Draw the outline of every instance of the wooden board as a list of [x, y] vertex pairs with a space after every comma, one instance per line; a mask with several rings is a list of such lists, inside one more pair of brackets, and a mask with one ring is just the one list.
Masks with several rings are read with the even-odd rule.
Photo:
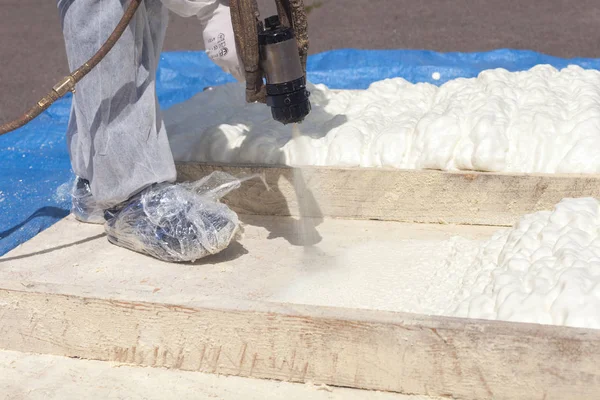
[[211, 165], [199, 163], [179, 163], [178, 168], [178, 177], [181, 181], [198, 179], [215, 170], [224, 170], [235, 175], [255, 173], [264, 174], [270, 190], [259, 180], [246, 181], [242, 188], [228, 195], [224, 201], [236, 211], [246, 214], [321, 217], [388, 220], [408, 222], [511, 226], [524, 214], [549, 209], [565, 197], [600, 197], [600, 175], [506, 174], [471, 172], [448, 172], [425, 170], [404, 170], [361, 168], [308, 167], [295, 171], [289, 167]]
[[481, 400], [487, 399], [568, 400], [597, 399], [600, 392], [600, 331], [422, 316], [397, 313], [247, 302], [232, 304], [202, 303], [183, 305], [104, 299], [3, 289], [0, 293], [0, 348], [66, 356], [246, 377], [320, 383], [337, 386]]
[[[164, 303], [185, 304], [199, 298], [253, 300], [307, 304], [385, 309], [389, 311], [421, 311], [418, 307], [407, 308], [407, 303], [397, 301], [396, 291], [414, 289], [426, 276], [412, 257], [429, 249], [428, 261], [435, 260], [441, 265], [454, 251], [454, 246], [441, 246], [442, 242], [454, 236], [472, 240], [476, 247], [498, 230], [491, 227], [414, 224], [378, 221], [338, 220], [309, 221], [310, 225], [301, 226], [291, 219], [278, 217], [241, 216], [244, 223], [244, 236], [221, 253], [190, 265], [165, 263], [109, 244], [101, 226], [78, 223], [71, 216], [0, 258], [0, 289], [6, 282], [21, 282], [38, 291], [57, 291], [62, 294], [75, 294], [90, 297], [133, 299]], [[324, 300], [328, 291], [338, 292], [337, 298]], [[377, 268], [370, 268], [374, 251], [377, 255]], [[352, 283], [354, 293], [346, 294], [343, 290]], [[336, 277], [344, 282], [344, 287], [332, 282]], [[370, 277], [363, 277], [365, 268], [370, 270]], [[304, 236], [299, 233], [310, 231], [314, 233]], [[321, 279], [328, 283], [317, 287]], [[132, 290], [136, 297], [127, 297]], [[143, 293], [145, 297], [137, 297], [137, 293]]]
[[[514, 323], [462, 319], [373, 310], [268, 301], [268, 294], [296, 279], [294, 269], [325, 267], [311, 260], [294, 259], [307, 249], [273, 237], [257, 216], [239, 245], [223, 255], [194, 264], [167, 264], [108, 244], [99, 226], [80, 224], [68, 218], [0, 259], [0, 348], [4, 349], [246, 377], [319, 383], [337, 386], [469, 399], [596, 399], [600, 389], [600, 331]], [[331, 249], [350, 245], [360, 239], [403, 236], [441, 239], [458, 233], [475, 238], [489, 235], [493, 228], [468, 226], [412, 225], [389, 222], [326, 220], [318, 228], [324, 238], [338, 237], [315, 255], [319, 257]], [[369, 273], [376, 274], [375, 264], [368, 264]]]

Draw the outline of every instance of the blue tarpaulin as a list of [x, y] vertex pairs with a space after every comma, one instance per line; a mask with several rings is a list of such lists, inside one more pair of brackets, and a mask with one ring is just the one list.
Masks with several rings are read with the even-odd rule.
[[[69, 183], [73, 178], [66, 147], [65, 134], [71, 102], [71, 97], [60, 100], [38, 118], [19, 130], [0, 137], [0, 256], [40, 232], [67, 215], [70, 208]], [[365, 89], [373, 82], [387, 78], [402, 77], [412, 82], [427, 82], [439, 84], [458, 77], [476, 77], [483, 69], [504, 68], [510, 71], [526, 70], [538, 64], [549, 64], [559, 68], [574, 64], [587, 68], [600, 69], [600, 59], [561, 59], [530, 51], [500, 50], [482, 53], [443, 53], [413, 50], [362, 50], [342, 49], [310, 56], [307, 67], [309, 80], [314, 83], [322, 83], [332, 88], [343, 89]], [[231, 76], [224, 73], [201, 52], [167, 52], [162, 55], [157, 80], [157, 91], [161, 107], [165, 108], [188, 99], [206, 87], [218, 85], [233, 81]], [[437, 72], [440, 79], [434, 80], [431, 76]]]

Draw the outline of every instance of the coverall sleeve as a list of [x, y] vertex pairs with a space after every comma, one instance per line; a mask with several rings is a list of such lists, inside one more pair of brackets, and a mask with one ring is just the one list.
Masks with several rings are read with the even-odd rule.
[[171, 11], [183, 17], [188, 17], [197, 16], [202, 23], [206, 23], [210, 18], [219, 5], [219, 0], [161, 0], [164, 5]]

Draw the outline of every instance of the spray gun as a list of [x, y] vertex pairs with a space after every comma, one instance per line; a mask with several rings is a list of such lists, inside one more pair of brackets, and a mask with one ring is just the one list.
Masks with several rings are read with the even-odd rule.
[[306, 13], [302, 0], [276, 0], [278, 14], [265, 19], [264, 23], [260, 20], [256, 0], [230, 0], [231, 15], [238, 52], [241, 56], [244, 65], [246, 78], [246, 102], [262, 102], [269, 106], [274, 119], [284, 124], [301, 122], [311, 112], [310, 94], [306, 87], [306, 60], [308, 48]]
[[[311, 105], [309, 99], [310, 93], [306, 88], [306, 79], [305, 72], [301, 63], [298, 45], [293, 30], [282, 25], [278, 15], [274, 15], [265, 19], [264, 24], [258, 21], [258, 38], [260, 67], [264, 73], [266, 84], [265, 100], [267, 105], [271, 107], [272, 115], [275, 120], [285, 124], [300, 122], [311, 112]], [[214, 90], [214, 87], [206, 87], [203, 91]], [[260, 101], [260, 99], [252, 99], [251, 101]]]
[[260, 58], [261, 66], [264, 72], [266, 80], [266, 104], [271, 107], [272, 116], [276, 120], [284, 124], [301, 122], [309, 113], [311, 109], [309, 98], [310, 93], [306, 88], [306, 78], [301, 64], [296, 41], [292, 30], [282, 25], [278, 16], [274, 15], [265, 19], [264, 29], [259, 34]]

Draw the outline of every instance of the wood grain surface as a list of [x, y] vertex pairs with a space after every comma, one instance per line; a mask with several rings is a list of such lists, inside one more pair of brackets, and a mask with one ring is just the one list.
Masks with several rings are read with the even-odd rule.
[[211, 165], [200, 163], [179, 163], [178, 168], [178, 178], [183, 181], [198, 179], [216, 170], [222, 170], [237, 176], [259, 173], [265, 177], [268, 187], [259, 179], [247, 180], [239, 190], [233, 191], [223, 201], [238, 212], [244, 214], [343, 218], [352, 219], [373, 219], [405, 222], [511, 226], [523, 215], [542, 210], [551, 210], [561, 199], [571, 197], [600, 197], [600, 175], [509, 174], [471, 172], [447, 172], [427, 170], [405, 170], [362, 168], [309, 167], [296, 170], [288, 167]]
[[599, 331], [548, 326], [424, 316], [389, 312], [254, 302], [234, 302], [230, 304], [197, 304], [180, 305], [92, 298], [66, 295], [2, 289], [0, 293], [0, 347], [4, 349], [204, 372], [219, 374], [297, 382], [311, 382], [338, 386], [467, 399], [581, 400], [598, 398], [600, 391], [600, 335]]

